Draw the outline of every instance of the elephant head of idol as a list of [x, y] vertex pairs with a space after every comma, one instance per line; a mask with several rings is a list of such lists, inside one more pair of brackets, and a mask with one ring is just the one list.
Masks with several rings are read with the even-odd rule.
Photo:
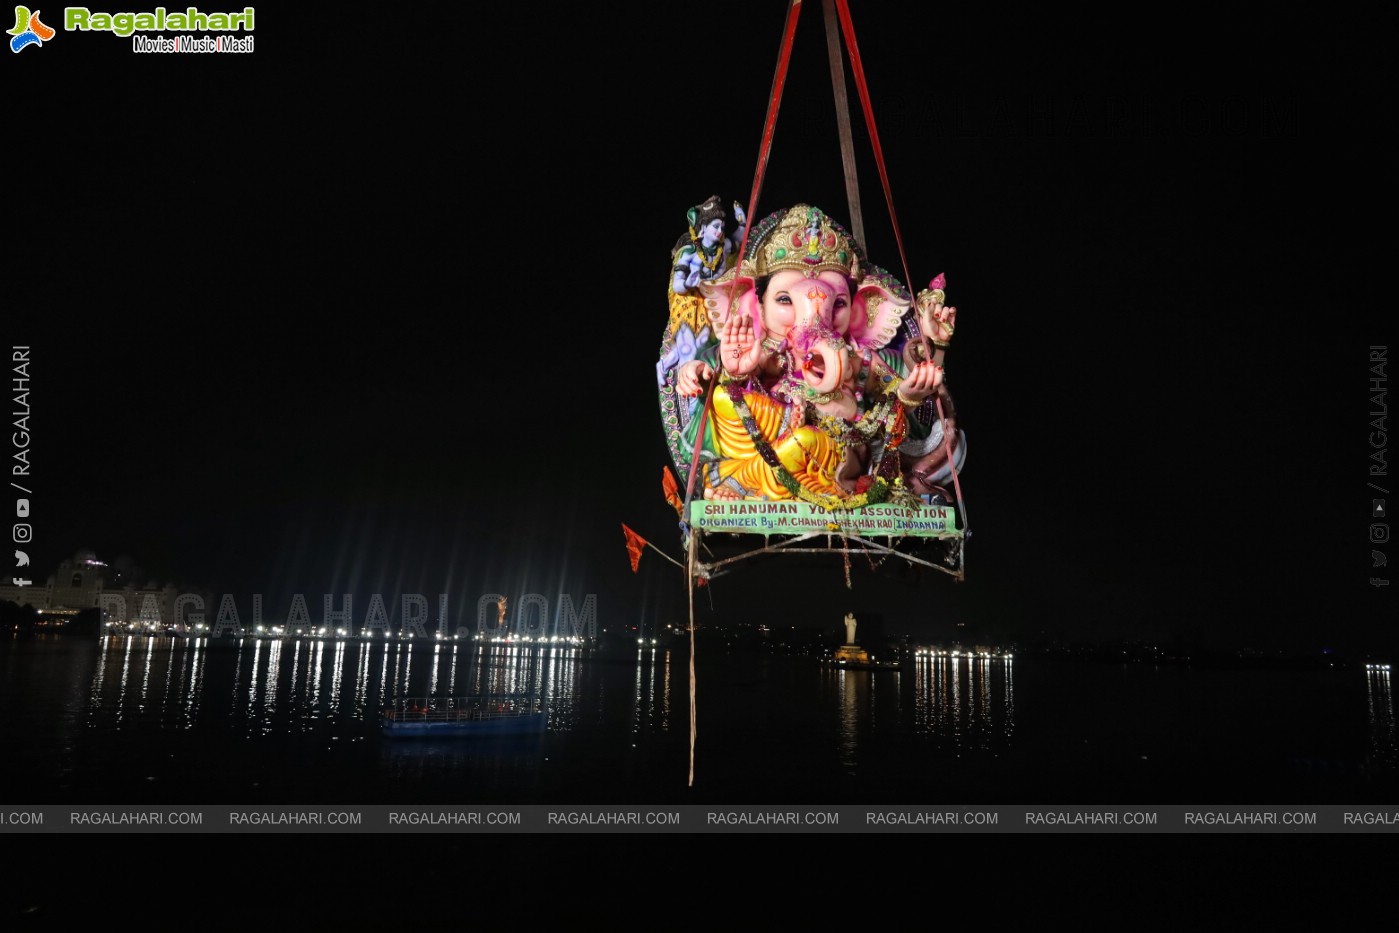
[[803, 387], [807, 397], [828, 395], [853, 381], [853, 362], [845, 342], [837, 331], [827, 322], [818, 318], [810, 323], [793, 328], [789, 338], [792, 358], [791, 381]]
[[817, 393], [829, 393], [839, 387], [852, 366], [844, 350], [866, 355], [893, 341], [912, 300], [905, 287], [885, 271], [867, 263], [852, 236], [816, 207], [802, 204], [770, 215], [754, 227], [748, 249], [741, 264], [719, 279], [701, 286], [711, 327], [718, 333], [733, 313], [752, 319], [754, 335], [775, 365], [768, 366], [768, 376], [783, 376], [785, 382], [799, 381]]

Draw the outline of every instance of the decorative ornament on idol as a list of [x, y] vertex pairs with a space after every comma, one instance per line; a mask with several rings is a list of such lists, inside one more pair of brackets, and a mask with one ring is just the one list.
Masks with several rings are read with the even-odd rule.
[[686, 214], [689, 229], [677, 241], [672, 251], [672, 272], [671, 287], [673, 295], [689, 295], [701, 282], [711, 280], [724, 273], [730, 264], [736, 243], [741, 241], [745, 220], [742, 208], [735, 202], [732, 207], [736, 224], [730, 229], [729, 216], [717, 194], [689, 209]]
[[853, 278], [860, 278], [859, 256], [850, 236], [818, 208], [801, 204], [766, 219], [754, 233], [755, 242], [747, 252], [756, 259], [757, 275], [765, 275], [784, 269], [799, 269], [812, 272], [838, 271]]
[[699, 347], [707, 345], [710, 341], [711, 330], [707, 325], [702, 328], [697, 336], [691, 329], [690, 324], [686, 322], [681, 324], [673, 335], [673, 346], [664, 352], [656, 366], [658, 388], [665, 388], [667, 374], [677, 367], [695, 359]]
[[728, 230], [729, 217], [719, 196], [712, 196], [686, 211], [686, 230], [671, 249], [671, 277], [669, 285], [669, 320], [663, 335], [656, 370], [664, 430], [673, 461], [678, 465], [689, 460], [681, 451], [681, 435], [696, 412], [697, 400], [679, 394], [676, 389], [677, 374], [681, 367], [697, 359], [711, 358], [717, 341], [700, 287], [725, 273], [732, 266], [736, 251], [734, 237], [742, 237], [747, 219], [738, 203], [733, 203], [733, 218], [738, 222], [733, 231]]
[[936, 304], [946, 304], [946, 294], [945, 290], [946, 284], [945, 274], [940, 273], [929, 283], [928, 287], [920, 291], [917, 296], [916, 303], [920, 310]]

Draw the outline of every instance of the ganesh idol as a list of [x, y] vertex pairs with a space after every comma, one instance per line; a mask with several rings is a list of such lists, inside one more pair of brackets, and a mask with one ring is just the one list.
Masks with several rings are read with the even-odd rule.
[[[947, 454], [958, 469], [965, 457], [965, 438], [955, 427], [942, 363], [955, 323], [956, 309], [946, 305], [943, 288], [931, 287], [914, 299], [890, 273], [868, 263], [850, 233], [818, 208], [800, 204], [765, 218], [752, 232], [748, 250], [735, 269], [695, 284], [704, 297], [705, 325], [713, 338], [693, 347], [687, 360], [676, 359], [662, 390], [662, 409], [672, 453], [683, 478], [698, 453], [697, 492], [712, 500], [805, 500], [827, 509], [852, 509], [878, 502], [951, 501], [941, 482], [952, 473]], [[933, 399], [943, 400], [944, 419], [935, 413]]]

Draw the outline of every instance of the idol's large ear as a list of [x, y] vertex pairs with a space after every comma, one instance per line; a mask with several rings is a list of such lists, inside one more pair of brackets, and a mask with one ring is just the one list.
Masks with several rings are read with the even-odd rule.
[[[710, 326], [715, 334], [719, 333], [735, 309], [752, 314], [756, 307], [756, 300], [754, 267], [750, 261], [745, 261], [741, 266], [730, 270], [713, 280], [701, 282], [699, 288], [704, 298], [705, 311]], [[755, 319], [755, 327], [761, 328], [761, 321]]]
[[871, 266], [864, 277], [857, 282], [852, 304], [850, 331], [851, 342], [861, 350], [877, 350], [889, 344], [897, 334], [901, 323], [912, 303], [905, 288], [892, 276], [875, 266]]

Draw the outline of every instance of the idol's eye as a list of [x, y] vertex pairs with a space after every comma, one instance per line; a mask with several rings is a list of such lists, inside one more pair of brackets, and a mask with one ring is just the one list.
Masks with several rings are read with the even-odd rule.
[[793, 303], [790, 295], [784, 293], [777, 296], [776, 300], [777, 304], [790, 305]]
[[835, 302], [835, 307], [837, 308], [848, 307], [849, 302], [845, 295], [837, 295]]

